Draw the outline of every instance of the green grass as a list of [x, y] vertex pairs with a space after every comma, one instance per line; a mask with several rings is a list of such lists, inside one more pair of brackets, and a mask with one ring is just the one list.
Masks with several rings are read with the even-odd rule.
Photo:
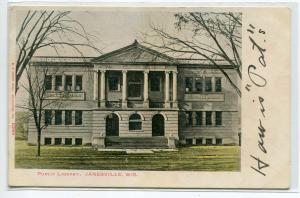
[[124, 152], [101, 152], [93, 150], [91, 147], [78, 147], [56, 146], [41, 146], [41, 157], [37, 158], [36, 155], [36, 146], [30, 146], [23, 140], [16, 140], [16, 168], [58, 169], [75, 169], [98, 170], [167, 170], [171, 171], [175, 170], [196, 171], [240, 171], [240, 146], [196, 146], [179, 148], [179, 152], [169, 152], [163, 151], [150, 154], [127, 154]]

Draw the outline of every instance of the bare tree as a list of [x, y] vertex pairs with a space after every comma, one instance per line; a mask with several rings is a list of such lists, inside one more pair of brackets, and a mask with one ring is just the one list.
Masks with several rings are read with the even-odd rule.
[[69, 16], [71, 12], [69, 11], [59, 12], [61, 11], [31, 11], [29, 10], [20, 26], [20, 28], [16, 37], [16, 41], [18, 48], [16, 66], [16, 92], [17, 92], [20, 79], [24, 71], [31, 59], [37, 51], [43, 48], [48, 47], [53, 48], [59, 56], [59, 48], [69, 47], [74, 50], [82, 56], [83, 56], [82, 49], [85, 48], [90, 48], [100, 53], [102, 52], [98, 48], [94, 46], [90, 39], [91, 35], [87, 33], [83, 25], [78, 21], [74, 19]]
[[[144, 34], [144, 43], [165, 53], [172, 53], [173, 56], [180, 57], [196, 58], [208, 60], [213, 65], [222, 72], [231, 85], [236, 91], [239, 96], [241, 96], [241, 92], [239, 87], [230, 77], [230, 76], [224, 68], [224, 61], [236, 71], [240, 79], [242, 78], [241, 71], [241, 67], [242, 63], [241, 58], [241, 45], [242, 39], [241, 35], [242, 19], [241, 13], [234, 13], [230, 12], [226, 13], [213, 13], [211, 12], [207, 13], [192, 12], [188, 13], [179, 13], [175, 14], [176, 22], [174, 25], [177, 30], [191, 33], [191, 35], [184, 39], [183, 36], [175, 36], [165, 31], [161, 28], [155, 27], [151, 25], [153, 32]], [[156, 39], [156, 42], [149, 41], [149, 39]]]
[[[37, 133], [37, 156], [38, 158], [41, 154], [40, 150], [41, 146], [41, 135], [43, 130], [48, 126], [52, 119], [54, 114], [54, 110], [59, 110], [64, 103], [63, 101], [69, 96], [65, 95], [59, 95], [59, 97], [51, 100], [51, 95], [49, 95], [50, 92], [48, 91], [46, 86], [47, 76], [51, 76], [55, 75], [56, 71], [47, 67], [29, 66], [25, 68], [26, 80], [27, 82], [19, 84], [26, 92], [28, 96], [27, 102], [23, 105], [17, 107], [27, 110], [29, 113], [28, 117], [33, 119]], [[48, 118], [45, 115], [47, 110], [51, 112]]]

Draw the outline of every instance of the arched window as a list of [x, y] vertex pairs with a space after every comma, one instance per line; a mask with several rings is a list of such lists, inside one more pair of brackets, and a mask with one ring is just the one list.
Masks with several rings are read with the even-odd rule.
[[142, 120], [140, 115], [138, 114], [132, 114], [129, 118], [129, 128], [130, 132], [132, 130], [141, 130], [142, 128]]

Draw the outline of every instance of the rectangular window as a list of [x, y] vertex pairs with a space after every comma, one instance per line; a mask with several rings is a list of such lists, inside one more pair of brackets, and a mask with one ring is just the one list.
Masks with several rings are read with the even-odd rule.
[[82, 111], [75, 111], [75, 125], [82, 125]]
[[67, 91], [71, 91], [72, 89], [72, 76], [70, 75], [66, 75], [66, 80], [65, 87], [66, 85], [65, 90]]
[[221, 138], [217, 138], [216, 140], [216, 144], [219, 145], [223, 144], [223, 142]]
[[68, 110], [66, 110], [65, 113], [65, 125], [72, 125], [72, 111]]
[[56, 76], [55, 77], [55, 90], [58, 91], [62, 91], [63, 90], [62, 85], [62, 76], [60, 75]]
[[193, 141], [193, 139], [186, 139], [186, 145], [192, 145]]
[[213, 142], [211, 138], [207, 138], [206, 141], [207, 146], [208, 145], [212, 145]]
[[55, 125], [61, 125], [62, 123], [62, 111], [60, 110], [56, 110], [55, 113]]
[[161, 78], [156, 76], [156, 78], [154, 75], [152, 78], [151, 76], [150, 89], [151, 91], [155, 91], [159, 92], [161, 89]]
[[141, 75], [140, 75], [137, 73], [129, 73], [128, 76], [128, 97], [137, 98], [141, 97], [141, 90], [142, 92], [141, 85], [142, 85], [141, 80]]
[[65, 138], [65, 145], [72, 145], [72, 138]]
[[185, 80], [185, 92], [192, 92], [193, 90], [193, 78], [191, 77], [186, 77]]
[[203, 92], [203, 78], [201, 77], [199, 78], [195, 78], [195, 87], [197, 92]]
[[186, 122], [187, 126], [192, 126], [193, 124], [193, 112], [189, 111], [191, 112], [187, 112], [186, 115], [186, 119], [187, 117]]
[[212, 78], [210, 77], [205, 77], [205, 91], [207, 92], [211, 92], [212, 90]]
[[202, 145], [202, 138], [197, 138], [196, 141], [196, 145]]
[[222, 112], [218, 111], [217, 110], [215, 120], [216, 126], [221, 126], [222, 124]]
[[200, 111], [201, 112], [196, 112], [196, 125], [198, 126], [202, 126], [202, 112]]
[[44, 144], [47, 145], [51, 145], [52, 143], [52, 142], [51, 138], [45, 138], [44, 140]]
[[52, 119], [52, 111], [50, 110], [45, 110], [45, 125], [48, 126], [46, 125], [51, 125]]
[[45, 83], [44, 81], [45, 85], [45, 89], [47, 90], [51, 90], [52, 88], [52, 76], [50, 75], [46, 75], [45, 78]]
[[81, 91], [82, 89], [82, 76], [76, 76], [75, 79], [75, 90], [77, 91]]
[[82, 138], [75, 138], [75, 145], [82, 145]]
[[62, 138], [55, 138], [54, 144], [57, 145], [61, 145], [62, 143]]
[[221, 77], [216, 77], [215, 80], [215, 91], [217, 92], [221, 92], [222, 90], [222, 84]]
[[129, 130], [141, 130], [142, 128], [142, 122], [129, 122]]
[[206, 124], [207, 126], [211, 126], [212, 124], [212, 112], [211, 111], [207, 111], [206, 114]]
[[117, 76], [110, 76], [108, 79], [108, 83], [109, 91], [119, 91], [120, 89], [120, 78]]

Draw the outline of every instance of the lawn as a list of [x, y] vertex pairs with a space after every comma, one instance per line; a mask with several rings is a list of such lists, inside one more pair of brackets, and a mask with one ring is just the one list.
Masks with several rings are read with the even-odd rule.
[[169, 152], [163, 151], [147, 154], [127, 154], [124, 152], [102, 152], [93, 150], [91, 147], [43, 146], [41, 148], [41, 157], [36, 158], [36, 147], [27, 145], [26, 141], [22, 140], [16, 140], [16, 168], [58, 169], [75, 169], [98, 170], [167, 170], [171, 171], [175, 170], [196, 171], [240, 171], [240, 146], [196, 146], [179, 148], [178, 152], [174, 151]]

